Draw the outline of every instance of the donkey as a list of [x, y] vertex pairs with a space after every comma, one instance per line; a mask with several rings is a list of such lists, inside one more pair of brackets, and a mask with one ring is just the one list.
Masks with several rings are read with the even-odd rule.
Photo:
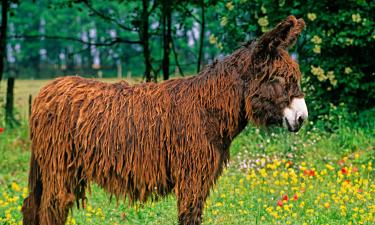
[[289, 56], [287, 49], [295, 42], [305, 25], [303, 20], [290, 16], [256, 40], [245, 44], [230, 55], [206, 67], [196, 76], [187, 78], [170, 80], [159, 84], [148, 83], [131, 86], [124, 82], [110, 84], [78, 77], [59, 78], [42, 88], [33, 103], [30, 121], [31, 155], [29, 181], [29, 195], [24, 201], [22, 209], [24, 224], [60, 225], [65, 223], [70, 209], [75, 204], [85, 206], [86, 198], [86, 189], [94, 182], [117, 198], [126, 198], [131, 202], [152, 200], [174, 192], [177, 198], [179, 224], [201, 224], [205, 200], [229, 159], [229, 148], [232, 141], [245, 127], [249, 122], [259, 126], [283, 125], [290, 131], [295, 132], [299, 130], [308, 115], [303, 93], [300, 86], [301, 75], [298, 64]]

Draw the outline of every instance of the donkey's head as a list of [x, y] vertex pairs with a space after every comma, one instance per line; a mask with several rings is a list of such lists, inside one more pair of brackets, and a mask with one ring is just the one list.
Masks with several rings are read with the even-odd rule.
[[306, 23], [301, 19], [297, 19], [293, 16], [289, 16], [287, 19], [280, 23], [272, 30], [266, 33], [251, 45], [252, 52], [251, 61], [251, 74], [248, 81], [248, 92], [246, 99], [246, 110], [248, 118], [258, 124], [267, 126], [272, 125], [279, 125], [283, 124], [289, 131], [295, 132], [299, 130], [303, 122], [307, 119], [308, 113], [304, 99], [304, 95], [300, 86], [301, 74], [297, 62], [291, 58], [287, 51], [294, 43], [303, 29]]

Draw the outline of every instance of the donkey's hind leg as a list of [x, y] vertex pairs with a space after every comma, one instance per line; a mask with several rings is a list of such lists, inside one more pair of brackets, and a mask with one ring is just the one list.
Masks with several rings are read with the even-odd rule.
[[42, 194], [40, 210], [39, 216], [39, 220], [41, 225], [64, 225], [66, 222], [68, 216], [69, 210], [74, 204], [75, 199], [74, 194], [70, 192], [68, 188], [62, 187], [64, 188], [56, 188], [54, 184], [50, 185], [46, 184], [44, 190], [48, 190]]

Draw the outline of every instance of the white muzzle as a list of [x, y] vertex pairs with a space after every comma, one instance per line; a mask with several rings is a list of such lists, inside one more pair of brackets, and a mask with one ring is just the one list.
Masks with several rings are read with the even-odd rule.
[[303, 123], [307, 118], [308, 116], [308, 112], [306, 104], [304, 98], [293, 98], [291, 103], [290, 106], [286, 107], [283, 112], [283, 123], [284, 127], [288, 128], [289, 131], [293, 132], [297, 132], [301, 127]]

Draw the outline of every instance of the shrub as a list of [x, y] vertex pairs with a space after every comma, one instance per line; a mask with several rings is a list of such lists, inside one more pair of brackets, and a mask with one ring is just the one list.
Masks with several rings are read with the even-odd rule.
[[295, 56], [300, 64], [300, 68], [304, 76], [303, 82], [311, 115], [315, 118], [330, 111], [333, 105], [344, 103], [350, 107], [351, 111], [356, 111], [371, 108], [371, 102], [375, 102], [375, 84], [374, 80], [375, 70], [372, 54], [375, 50], [375, 24], [374, 20], [375, 2], [362, 0], [336, 1], [309, 1], [290, 1], [280, 0], [277, 4], [270, 0], [235, 0], [218, 4], [221, 10], [217, 10], [221, 28], [209, 37], [216, 40], [212, 43], [227, 52], [239, 45], [241, 41], [258, 36], [291, 14], [304, 19], [308, 26], [301, 39], [291, 51], [295, 52]]

